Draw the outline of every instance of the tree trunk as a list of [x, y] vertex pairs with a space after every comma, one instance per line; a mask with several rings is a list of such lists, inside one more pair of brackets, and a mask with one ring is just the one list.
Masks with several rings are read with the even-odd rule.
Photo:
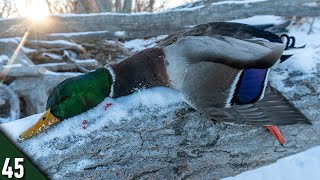
[[125, 13], [131, 13], [132, 9], [132, 0], [124, 0], [123, 11]]
[[74, 4], [78, 7], [75, 7], [75, 9], [76, 11], [72, 13], [84, 14], [93, 13], [99, 12], [98, 8], [97, 7], [96, 1], [94, 0], [76, 0], [78, 1]]
[[121, 13], [122, 11], [122, 0], [116, 0], [115, 3], [115, 9], [116, 11], [114, 12]]
[[112, 9], [113, 5], [112, 0], [95, 0], [98, 11], [96, 12], [112, 12]]

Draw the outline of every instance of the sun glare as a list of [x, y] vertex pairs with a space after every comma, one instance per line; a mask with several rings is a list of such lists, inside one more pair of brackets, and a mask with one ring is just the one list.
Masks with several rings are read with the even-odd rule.
[[21, 15], [30, 19], [33, 21], [43, 21], [49, 14], [48, 6], [44, 0], [26, 0], [28, 1], [24, 1], [24, 3], [20, 4], [19, 11], [21, 14]]

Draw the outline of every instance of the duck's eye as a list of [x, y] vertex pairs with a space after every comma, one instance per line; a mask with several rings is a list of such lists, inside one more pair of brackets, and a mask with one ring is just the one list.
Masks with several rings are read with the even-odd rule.
[[47, 118], [43, 117], [42, 120], [45, 120]]
[[65, 96], [61, 98], [60, 101], [61, 102], [63, 102], [69, 99], [71, 97]]

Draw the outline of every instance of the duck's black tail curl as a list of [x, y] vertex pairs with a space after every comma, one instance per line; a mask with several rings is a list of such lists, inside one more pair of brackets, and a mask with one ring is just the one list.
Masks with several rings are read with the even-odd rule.
[[[285, 50], [296, 49], [300, 49], [305, 48], [306, 45], [300, 46], [301, 47], [296, 47], [295, 44], [296, 41], [294, 36], [290, 36], [286, 34], [282, 34], [280, 37], [282, 41], [286, 43], [286, 47]], [[285, 61], [292, 56], [294, 55], [282, 55], [280, 58], [280, 63], [284, 62]], [[284, 40], [285, 39], [287, 40]]]
[[[257, 28], [262, 29], [273, 33], [282, 34], [278, 37], [280, 38], [282, 42], [286, 44], [286, 46], [285, 50], [296, 49], [300, 49], [305, 47], [306, 45], [299, 47], [297, 47], [295, 46], [296, 40], [294, 36], [289, 36], [289, 35], [284, 33], [284, 32], [288, 32], [287, 29], [290, 24], [291, 24], [291, 21], [287, 21], [287, 22], [277, 25], [272, 24], [254, 25]], [[280, 59], [280, 63], [284, 62], [285, 61], [290, 58], [294, 54], [290, 55], [290, 54], [288, 55], [282, 55]]]
[[285, 50], [294, 49], [300, 49], [305, 47], [307, 45], [304, 45], [299, 47], [295, 47], [295, 41], [296, 41], [294, 36], [290, 36], [286, 34], [282, 34], [280, 37], [283, 42], [284, 37], [285, 39], [286, 37], [286, 46]]

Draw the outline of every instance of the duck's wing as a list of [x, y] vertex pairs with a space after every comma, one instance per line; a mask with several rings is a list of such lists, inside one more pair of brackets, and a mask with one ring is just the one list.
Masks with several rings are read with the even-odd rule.
[[[222, 116], [214, 119], [229, 123], [244, 125], [257, 125], [261, 126], [276, 125], [287, 125], [300, 123], [304, 123], [311, 124], [310, 120], [287, 100], [275, 87], [267, 86], [265, 93], [265, 97], [260, 101], [254, 104], [241, 105], [237, 105], [230, 108], [226, 108], [224, 117]], [[210, 112], [206, 112], [209, 114], [215, 114]]]
[[[216, 35], [211, 37], [205, 36], [187, 36], [182, 38], [175, 43], [164, 48], [167, 64], [167, 72], [172, 86], [186, 95], [193, 107], [199, 109], [211, 105], [216, 108], [222, 108], [238, 104], [246, 104], [253, 103], [260, 99], [266, 86], [268, 70], [271, 67], [277, 62], [286, 45], [279, 43], [274, 43], [259, 39], [240, 40], [233, 38]], [[202, 98], [196, 98], [194, 94], [198, 94]], [[207, 85], [211, 84], [211, 90]]]
[[170, 35], [157, 43], [161, 47], [167, 46], [174, 43], [183, 37], [188, 36], [209, 36], [218, 35], [230, 37], [238, 39], [254, 39], [258, 38], [265, 39], [271, 42], [275, 42], [282, 43], [280, 37], [275, 34], [256, 27], [250, 25], [238, 23], [230, 22], [211, 22], [213, 23], [202, 24], [198, 25], [186, 30], [179, 31]]
[[[178, 74], [185, 73], [181, 86], [177, 86], [184, 96], [187, 102], [193, 107], [201, 112], [211, 115], [214, 119], [229, 123], [263, 125], [280, 125], [307, 122], [307, 119], [282, 96], [277, 90], [271, 89], [265, 92], [268, 69], [276, 63], [285, 48], [285, 44], [266, 41], [262, 39], [249, 39], [243, 40], [217, 35], [212, 36], [187, 36], [180, 39], [175, 43], [164, 48], [168, 65], [168, 76], [173, 79]], [[186, 61], [185, 66], [178, 64], [182, 61]], [[178, 79], [177, 81], [173, 81], [173, 84], [177, 84], [182, 81]], [[262, 98], [263, 94], [266, 97]]]
[[252, 38], [250, 39], [240, 40], [235, 38], [218, 35], [214, 35], [210, 36], [186, 36], [180, 39], [176, 42], [169, 46], [163, 48], [169, 56], [176, 56], [177, 53], [182, 53], [184, 57], [188, 60], [188, 63], [211, 62], [216, 63], [220, 63], [237, 69], [254, 68], [269, 68], [273, 66], [279, 59], [285, 49], [285, 45], [281, 43], [271, 42], [261, 39]]

